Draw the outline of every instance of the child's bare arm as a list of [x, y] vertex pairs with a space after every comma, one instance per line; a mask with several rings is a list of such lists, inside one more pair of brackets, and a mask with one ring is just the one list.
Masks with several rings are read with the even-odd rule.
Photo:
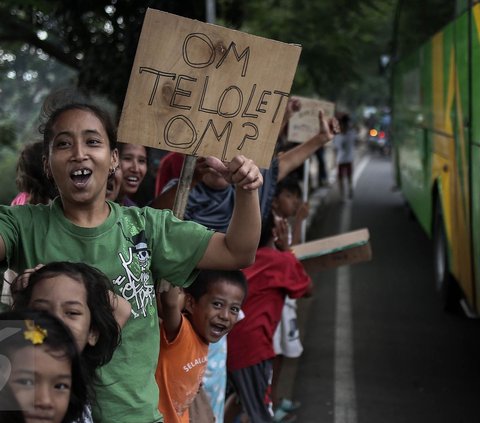
[[304, 161], [322, 146], [332, 140], [335, 134], [339, 133], [339, 128], [338, 121], [334, 118], [327, 120], [324, 114], [323, 110], [319, 111], [320, 132], [304, 143], [302, 143], [279, 156], [279, 167], [277, 179], [279, 182], [292, 171], [304, 163]]
[[175, 339], [179, 332], [182, 318], [180, 302], [179, 300], [180, 294], [180, 288], [172, 285], [169, 290], [160, 293], [160, 300], [162, 308], [162, 322], [167, 339], [169, 342]]
[[197, 267], [203, 269], [236, 269], [246, 267], [253, 263], [260, 236], [261, 220], [258, 191], [263, 182], [262, 176], [258, 168], [253, 161], [243, 156], [235, 156], [230, 163], [225, 164], [215, 158], [208, 158], [210, 167], [223, 175], [225, 179], [236, 187], [234, 210], [226, 234], [216, 232], [212, 237], [204, 254]]
[[109, 291], [109, 296], [110, 302], [112, 306], [114, 317], [121, 329], [125, 325], [129, 318], [131, 314], [131, 306], [129, 302], [121, 296], [117, 295], [112, 291]]

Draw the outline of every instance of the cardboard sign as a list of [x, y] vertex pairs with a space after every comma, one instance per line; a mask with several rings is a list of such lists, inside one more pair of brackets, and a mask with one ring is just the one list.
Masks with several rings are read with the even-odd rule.
[[227, 162], [240, 153], [252, 159], [258, 166], [268, 168], [270, 164], [301, 50], [300, 46], [287, 44], [200, 22], [148, 8], [145, 18], [129, 82], [118, 131], [118, 140], [198, 156], [212, 155]]
[[358, 230], [297, 245], [292, 247], [294, 254], [302, 263], [307, 272], [313, 274], [326, 269], [338, 267], [344, 265], [348, 265], [371, 260], [372, 253], [369, 241], [369, 232], [367, 228]]
[[308, 140], [317, 134], [320, 130], [318, 115], [320, 109], [323, 109], [326, 117], [330, 118], [334, 116], [335, 104], [327, 101], [294, 96], [293, 98], [300, 100], [301, 109], [297, 112], [293, 113], [289, 121], [288, 128], [288, 141], [302, 143]]

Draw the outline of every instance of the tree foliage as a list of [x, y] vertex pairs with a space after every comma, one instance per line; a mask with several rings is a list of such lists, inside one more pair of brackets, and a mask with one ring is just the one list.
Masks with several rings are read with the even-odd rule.
[[[205, 19], [205, 3], [192, 0], [121, 0], [0, 0], [0, 11], [3, 17], [0, 29], [0, 42], [7, 43], [26, 44], [40, 50], [76, 72], [78, 76], [77, 83], [81, 89], [108, 97], [116, 106], [121, 106], [126, 89], [146, 8], [150, 7], [201, 20]], [[390, 36], [392, 0], [330, 0], [303, 2], [292, 0], [217, 0], [217, 10], [219, 22], [224, 25], [282, 41], [301, 44], [303, 49], [298, 75], [295, 82], [295, 89], [302, 92], [314, 92], [334, 100], [339, 98], [350, 83], [359, 82], [368, 68], [367, 63], [376, 62], [379, 53], [386, 49], [385, 45]]]
[[[0, 141], [0, 167], [6, 166], [5, 161], [8, 155], [11, 168], [15, 151], [10, 148], [31, 140], [31, 129], [35, 127], [40, 104], [48, 93], [55, 88], [75, 85], [87, 94], [108, 100], [118, 112], [121, 108], [126, 90], [146, 9], [150, 7], [194, 19], [205, 21], [205, 2], [196, 0], [0, 0]], [[362, 103], [380, 105], [386, 103], [388, 90], [386, 79], [378, 74], [378, 56], [388, 51], [392, 31], [394, 6], [397, 0], [315, 0], [307, 1], [285, 0], [215, 0], [218, 24], [273, 39], [302, 45], [302, 52], [293, 87], [293, 93], [308, 96], [320, 96], [353, 108]], [[423, 1], [417, 4], [412, 0], [398, 0], [406, 4], [405, 9], [422, 7]], [[443, 0], [426, 0], [431, 3], [439, 4]]]
[[78, 76], [77, 82], [79, 89], [108, 97], [115, 105], [121, 105], [125, 94], [141, 28], [146, 9], [150, 7], [194, 18], [204, 18], [203, 5], [193, 0], [186, 0], [179, 2], [172, 0], [64, 0], [35, 1], [31, 0], [6, 1], [2, 0], [0, 4], [2, 19], [0, 30], [0, 40], [4, 46], [6, 42], [24, 43], [40, 50], [64, 65], [76, 71]]
[[[290, 0], [272, 0], [260, 2], [249, 0], [245, 22], [246, 30], [250, 29], [265, 36], [287, 42], [302, 44], [302, 54], [293, 90], [305, 94], [316, 94], [323, 97], [348, 104], [358, 101], [359, 90], [365, 80], [376, 79], [386, 87], [386, 80], [380, 81], [378, 73], [378, 59], [381, 54], [388, 52], [393, 13], [394, 0], [369, 0], [357, 1], [337, 0], [302, 2]], [[361, 89], [364, 103], [374, 99], [369, 97], [369, 92]]]
[[461, 2], [438, 0], [424, 0], [420, 2], [413, 0], [399, 0], [396, 7], [396, 31], [393, 49], [395, 50], [394, 55], [399, 58], [408, 54], [417, 48], [449, 22], [455, 17], [456, 3], [460, 4]]

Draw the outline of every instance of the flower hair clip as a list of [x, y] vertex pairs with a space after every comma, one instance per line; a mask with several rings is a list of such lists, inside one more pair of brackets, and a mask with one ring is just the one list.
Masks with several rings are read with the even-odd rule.
[[35, 324], [33, 320], [25, 320], [26, 329], [24, 332], [24, 338], [31, 341], [33, 345], [37, 345], [42, 344], [47, 335], [47, 330], [42, 328]]

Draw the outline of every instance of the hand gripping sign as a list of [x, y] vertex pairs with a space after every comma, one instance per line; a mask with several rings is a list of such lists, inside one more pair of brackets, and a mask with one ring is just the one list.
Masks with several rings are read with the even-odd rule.
[[137, 144], [198, 156], [212, 155], [228, 162], [239, 153], [253, 159], [259, 167], [269, 167], [287, 102], [301, 50], [300, 46], [287, 44], [154, 10], [148, 9], [145, 18], [129, 82], [118, 131], [119, 141]]

